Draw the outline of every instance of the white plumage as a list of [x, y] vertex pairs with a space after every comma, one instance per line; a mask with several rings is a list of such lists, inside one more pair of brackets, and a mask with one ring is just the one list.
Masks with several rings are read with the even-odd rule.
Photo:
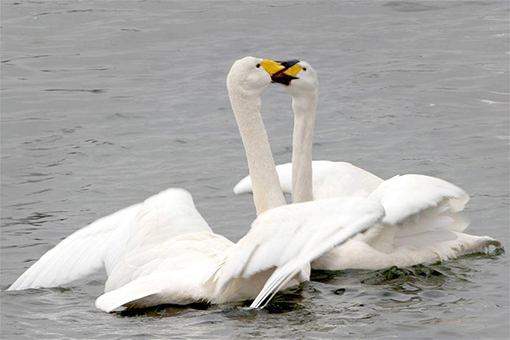
[[[371, 227], [384, 216], [384, 209], [377, 202], [364, 199], [334, 199], [279, 207], [266, 211], [255, 220], [249, 232], [236, 244], [212, 231], [196, 209], [190, 194], [182, 189], [172, 188], [151, 197], [141, 204], [132, 206], [97, 221], [71, 235], [47, 253], [18, 279], [8, 290], [58, 286], [86, 276], [109, 263], [112, 267], [105, 286], [105, 293], [97, 299], [96, 306], [105, 311], [112, 311], [122, 306], [143, 307], [161, 304], [186, 304], [198, 301], [217, 303], [254, 299], [261, 290], [263, 294], [252, 306], [260, 307], [279, 290], [309, 279], [310, 261], [351, 237]], [[112, 254], [118, 254], [122, 248], [122, 254], [114, 261]]]
[[[409, 175], [397, 176], [385, 181], [363, 170], [344, 162], [313, 161], [313, 190], [314, 200], [348, 197], [363, 197], [380, 202], [387, 214], [378, 225], [363, 235], [358, 235], [344, 244], [329, 252], [312, 263], [312, 269], [340, 270], [345, 269], [381, 269], [393, 266], [403, 267], [452, 259], [462, 255], [486, 251], [489, 246], [501, 247], [500, 242], [488, 236], [475, 236], [464, 233], [470, 222], [460, 214], [469, 199], [467, 193], [457, 186], [437, 178], [420, 175]], [[276, 166], [285, 194], [292, 194], [292, 163]], [[235, 186], [235, 194], [250, 193], [250, 180], [248, 175]]]
[[[459, 214], [469, 199], [468, 194], [460, 188], [441, 179], [420, 175], [410, 175], [396, 176], [386, 181], [362, 169], [345, 162], [312, 161], [312, 141], [318, 94], [318, 79], [314, 69], [307, 62], [299, 62], [302, 70], [287, 88], [292, 95], [294, 115], [293, 163], [278, 165], [277, 170], [282, 189], [286, 194], [293, 194], [293, 201], [298, 202], [345, 197], [361, 197], [380, 202], [386, 211], [386, 215], [379, 225], [363, 235], [357, 236], [312, 262], [312, 268], [336, 270], [349, 268], [368, 269], [380, 269], [392, 266], [408, 266], [452, 259], [464, 254], [484, 251], [491, 245], [497, 247], [502, 246], [500, 242], [487, 236], [479, 237], [463, 233], [470, 223]], [[251, 192], [251, 181], [249, 176], [241, 180], [233, 189], [236, 194]]]
[[53, 287], [65, 284], [93, 273], [104, 267], [109, 274], [125, 249], [126, 239], [134, 223], [136, 216], [142, 205], [137, 204], [100, 219], [81, 229], [66, 238], [46, 253], [31, 267], [26, 271], [10, 286], [8, 290], [18, 290], [41, 287]]
[[256, 205], [259, 215], [246, 235], [236, 244], [220, 235], [214, 233], [196, 209], [190, 194], [183, 189], [171, 188], [149, 198], [142, 203], [129, 207], [97, 221], [69, 236], [44, 255], [11, 285], [10, 290], [58, 286], [86, 276], [104, 267], [108, 275], [104, 293], [96, 301], [96, 307], [108, 312], [123, 306], [139, 308], [162, 304], [187, 304], [198, 301], [219, 303], [257, 298], [251, 307], [262, 307], [277, 291], [309, 279], [310, 262], [358, 233], [370, 228], [384, 216], [384, 210], [378, 202], [365, 199], [336, 199], [285, 206], [270, 148], [260, 115], [260, 94], [272, 81], [266, 68], [276, 72], [282, 68], [270, 61], [247, 57], [236, 62], [230, 71], [227, 83], [232, 104], [244, 143], [250, 170], [255, 182]]
[[395, 265], [402, 267], [448, 260], [466, 254], [484, 251], [491, 245], [499, 247], [501, 242], [487, 236], [479, 237], [463, 233], [470, 222], [460, 214], [469, 198], [466, 192], [452, 184], [437, 178], [420, 175], [404, 175], [394, 177], [384, 182], [367, 197], [381, 203], [385, 209], [386, 215], [379, 225], [367, 233], [354, 238], [343, 246], [337, 248], [314, 262], [313, 267], [324, 269], [344, 269], [349, 268], [372, 269], [380, 269]]

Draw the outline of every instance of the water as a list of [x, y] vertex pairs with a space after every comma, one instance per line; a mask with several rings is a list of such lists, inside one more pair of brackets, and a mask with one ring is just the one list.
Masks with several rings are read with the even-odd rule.
[[[225, 77], [234, 60], [247, 55], [281, 59], [308, 60], [317, 69], [321, 84], [314, 159], [346, 160], [386, 178], [402, 173], [420, 173], [444, 178], [466, 189], [472, 196], [465, 213], [473, 220], [469, 233], [496, 237], [509, 247], [509, 59], [508, 1], [358, 1], [286, 2], [254, 1], [233, 2], [137, 1], [25, 1], [7, 0], [2, 2], [2, 180], [1, 289], [5, 289], [30, 265], [65, 236], [96, 219], [172, 186], [187, 188], [194, 196], [197, 207], [215, 231], [237, 241], [245, 233], [255, 215], [251, 196], [235, 197], [230, 188], [247, 173], [245, 157], [226, 93]], [[149, 310], [137, 315], [106, 314], [95, 309], [94, 300], [102, 291], [105, 277], [102, 273], [61, 288], [1, 293], [2, 337], [6, 339], [246, 338], [428, 338], [505, 339], [509, 338], [509, 255], [479, 254], [444, 263], [401, 270], [317, 272], [312, 280], [277, 298], [266, 311], [249, 311], [238, 305], [198, 306]], [[290, 162], [292, 118], [289, 95], [280, 87], [270, 87], [263, 97], [263, 114], [277, 163]]]

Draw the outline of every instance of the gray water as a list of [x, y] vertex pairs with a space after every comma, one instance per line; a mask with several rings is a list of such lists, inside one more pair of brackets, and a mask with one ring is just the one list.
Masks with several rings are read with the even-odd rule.
[[[493, 236], [509, 247], [509, 3], [505, 1], [287, 1], [276, 4], [269, 1], [28, 1], [6, 0], [2, 2], [1, 73], [2, 220], [1, 247], [1, 334], [4, 339], [300, 338], [391, 339], [435, 338], [502, 339], [509, 338], [509, 256], [497, 253], [470, 255], [447, 263], [384, 271], [315, 272], [313, 280], [277, 297], [267, 310], [248, 311], [238, 304], [155, 309], [136, 314], [107, 314], [95, 309], [94, 302], [103, 290], [105, 275], [101, 273], [59, 288], [10, 292], [4, 291], [24, 270], [67, 235], [98, 218], [143, 199], [167, 187], [184, 187], [193, 194], [197, 207], [215, 231], [235, 241], [246, 233], [255, 215], [251, 196], [235, 197], [231, 187], [248, 172], [244, 152], [227, 97], [225, 78], [234, 60], [249, 55], [283, 60], [295, 58], [311, 62], [319, 74], [321, 85], [313, 159], [345, 160], [387, 179], [395, 174], [416, 173], [436, 176], [459, 185], [473, 196], [465, 212], [471, 220], [470, 234]], [[289, 95], [276, 84], [264, 93], [263, 114], [277, 163], [290, 162], [292, 119]]]

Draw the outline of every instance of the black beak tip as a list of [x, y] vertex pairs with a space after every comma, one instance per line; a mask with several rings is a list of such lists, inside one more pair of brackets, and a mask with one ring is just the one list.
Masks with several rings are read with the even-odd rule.
[[300, 62], [300, 61], [296, 59], [291, 59], [293, 60], [283, 61], [277, 61], [275, 62], [279, 63], [287, 69], [291, 67]]
[[299, 63], [299, 60], [295, 59], [291, 60], [285, 61], [275, 61], [280, 64], [285, 68], [276, 73], [271, 77], [273, 82], [282, 84], [288, 87], [293, 79], [297, 79], [299, 78], [295, 77], [285, 74], [284, 72], [291, 67]]

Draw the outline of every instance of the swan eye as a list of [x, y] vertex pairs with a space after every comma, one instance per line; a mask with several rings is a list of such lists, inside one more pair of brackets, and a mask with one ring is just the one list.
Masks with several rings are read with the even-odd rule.
[[303, 67], [303, 71], [306, 71], [308, 69], [305, 67]]
[[260, 68], [260, 66], [262, 65], [258, 64], [257, 63], [256, 68]]

